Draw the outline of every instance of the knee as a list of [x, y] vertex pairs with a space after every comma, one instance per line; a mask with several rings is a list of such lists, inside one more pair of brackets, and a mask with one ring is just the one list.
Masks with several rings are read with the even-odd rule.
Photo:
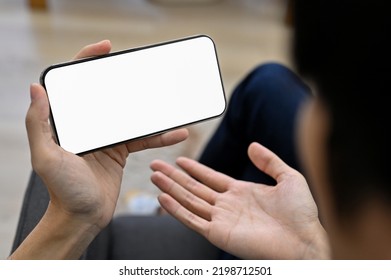
[[291, 75], [294, 74], [292, 70], [282, 64], [275, 62], [270, 62], [268, 63], [264, 63], [257, 66], [256, 68], [251, 71], [250, 75], [253, 75], [261, 79], [263, 78], [266, 79], [276, 79], [280, 77], [283, 77], [287, 75]]
[[293, 82], [299, 82], [299, 80], [295, 73], [284, 65], [277, 63], [272, 63], [268, 63], [262, 64], [255, 68], [249, 75], [249, 79], [248, 84], [250, 88], [252, 87], [257, 89], [258, 92], [264, 90], [268, 92], [273, 91], [281, 87]]
[[242, 96], [241, 98], [250, 99], [256, 98], [257, 99], [261, 98], [261, 99], [273, 97], [278, 99], [283, 98], [288, 94], [289, 96], [292, 91], [300, 92], [306, 94], [310, 92], [309, 88], [294, 72], [284, 65], [277, 63], [271, 62], [269, 63], [261, 64], [251, 71], [238, 88]]

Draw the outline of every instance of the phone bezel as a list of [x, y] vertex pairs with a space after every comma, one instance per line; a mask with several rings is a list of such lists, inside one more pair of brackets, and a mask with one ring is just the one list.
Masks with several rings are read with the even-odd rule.
[[[223, 82], [219, 60], [217, 55], [217, 51], [215, 43], [211, 37], [207, 35], [202, 34], [200, 35], [195, 35], [148, 45], [141, 46], [122, 50], [102, 55], [89, 57], [55, 64], [49, 66], [42, 71], [40, 77], [40, 83], [46, 90], [45, 79], [47, 73], [53, 69], [77, 64], [105, 58], [148, 49], [193, 39], [204, 37], [208, 38], [213, 44], [217, 65], [224, 101], [224, 109], [220, 114], [181, 125], [176, 126], [137, 137], [102, 146], [81, 152], [76, 154], [80, 156], [100, 150], [113, 147], [119, 145], [126, 143], [161, 134], [169, 131], [203, 122], [220, 117], [225, 113], [227, 106], [227, 101]], [[55, 121], [50, 104], [50, 97], [47, 92], [47, 96], [49, 100], [50, 114], [49, 119], [52, 129], [54, 137], [58, 145], [61, 146], [61, 142], [58, 135]]]

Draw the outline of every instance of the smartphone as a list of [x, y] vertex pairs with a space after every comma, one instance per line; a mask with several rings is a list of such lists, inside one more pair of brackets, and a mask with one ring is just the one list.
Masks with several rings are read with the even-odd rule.
[[212, 39], [204, 34], [116, 52], [101, 56], [88, 58], [49, 66], [41, 74], [40, 81], [46, 90], [50, 106], [50, 120], [57, 143], [65, 150], [80, 155], [121, 143], [146, 137], [221, 116], [226, 109], [226, 99], [215, 45]]

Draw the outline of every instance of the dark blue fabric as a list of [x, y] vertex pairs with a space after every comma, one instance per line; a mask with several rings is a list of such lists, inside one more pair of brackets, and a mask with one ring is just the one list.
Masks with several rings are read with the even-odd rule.
[[294, 73], [284, 66], [276, 63], [268, 63], [255, 68], [236, 88], [230, 98], [227, 110], [216, 131], [207, 144], [199, 159], [200, 162], [214, 169], [237, 179], [268, 184], [274, 184], [274, 180], [256, 168], [249, 159], [247, 153], [248, 146], [252, 142], [258, 142], [270, 149], [292, 167], [302, 172], [296, 152], [295, 133], [295, 128], [298, 110], [303, 101], [311, 94], [309, 87]]

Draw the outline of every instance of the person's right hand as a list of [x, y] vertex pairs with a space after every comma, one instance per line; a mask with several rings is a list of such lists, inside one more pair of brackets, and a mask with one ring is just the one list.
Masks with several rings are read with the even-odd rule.
[[[31, 103], [26, 118], [26, 125], [30, 147], [32, 165], [37, 174], [41, 177], [47, 188], [50, 196], [50, 201], [46, 213], [32, 233], [10, 258], [35, 258], [41, 259], [78, 258], [93, 239], [111, 220], [115, 210], [119, 194], [124, 169], [128, 155], [133, 152], [175, 144], [186, 139], [189, 133], [185, 128], [104, 149], [82, 156], [78, 156], [66, 151], [55, 143], [49, 123], [49, 102], [44, 88], [37, 83], [30, 86]], [[75, 57], [75, 59], [106, 54], [111, 51], [111, 43], [106, 40], [101, 42], [84, 47]]]
[[152, 161], [151, 168], [155, 171], [151, 177], [153, 183], [158, 186], [163, 193], [159, 196], [159, 201], [164, 209], [180, 221], [205, 237], [216, 246], [232, 254], [245, 259], [311, 259], [329, 258], [329, 247], [326, 234], [319, 221], [317, 208], [305, 179], [301, 174], [287, 165], [271, 151], [257, 143], [252, 143], [249, 148], [249, 156], [253, 163], [261, 170], [272, 177], [277, 181], [277, 186], [271, 186], [236, 180], [228, 176], [213, 170], [193, 160], [185, 158], [178, 158], [176, 163], [186, 172], [184, 172], [160, 160]]
[[[75, 214], [75, 218], [85, 218], [93, 221], [100, 230], [110, 221], [114, 211], [119, 193], [124, 167], [129, 153], [151, 148], [171, 145], [186, 139], [188, 134], [186, 130], [179, 130], [135, 141], [90, 153], [80, 157], [64, 150], [54, 142], [48, 120], [49, 116], [49, 105], [45, 90], [41, 85], [33, 84], [31, 88], [32, 101], [26, 117], [26, 124], [31, 152], [32, 164], [34, 169], [41, 177], [48, 188], [50, 196], [50, 206], [55, 206], [70, 215]], [[75, 57], [75, 59], [105, 54], [111, 50], [111, 43], [107, 40], [84, 47]]]

